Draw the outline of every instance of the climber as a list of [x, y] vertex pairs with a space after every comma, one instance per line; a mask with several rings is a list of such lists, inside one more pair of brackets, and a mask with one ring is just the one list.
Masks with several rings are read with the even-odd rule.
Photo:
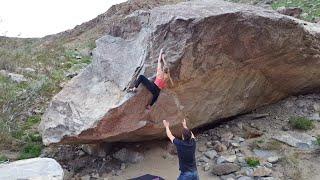
[[195, 155], [196, 143], [194, 134], [188, 129], [186, 123], [186, 122], [185, 118], [182, 122], [183, 127], [182, 136], [182, 140], [180, 140], [174, 137], [171, 132], [169, 128], [169, 124], [170, 123], [163, 119], [163, 123], [166, 129], [166, 133], [168, 137], [171, 141], [176, 147], [178, 153], [180, 174], [178, 178], [178, 180], [199, 180], [196, 164]]
[[138, 79], [135, 82], [135, 87], [128, 90], [130, 92], [136, 92], [137, 87], [142, 83], [152, 94], [153, 96], [150, 103], [147, 105], [146, 109], [150, 110], [151, 106], [155, 103], [159, 95], [161, 90], [167, 87], [167, 82], [169, 79], [172, 85], [174, 84], [170, 75], [169, 67], [165, 59], [163, 49], [161, 49], [160, 52], [157, 65], [157, 69], [156, 78], [154, 82], [153, 82], [149, 80], [144, 76], [143, 75], [139, 75]]

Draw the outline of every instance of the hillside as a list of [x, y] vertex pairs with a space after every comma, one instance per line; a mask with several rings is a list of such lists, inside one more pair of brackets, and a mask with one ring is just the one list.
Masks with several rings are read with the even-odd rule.
[[[37, 39], [27, 39], [0, 37], [0, 70], [4, 70], [8, 72], [23, 74], [29, 82], [15, 83], [2, 75], [0, 77], [0, 106], [2, 110], [0, 113], [0, 150], [14, 150], [19, 152], [22, 147], [32, 146], [35, 144], [35, 149], [39, 149], [40, 144], [37, 131], [37, 126], [40, 120], [40, 118], [52, 96], [59, 92], [63, 86], [63, 83], [69, 80], [73, 75], [66, 77], [67, 72], [73, 73], [78, 71], [91, 62], [91, 51], [95, 46], [95, 40], [107, 33], [112, 34], [120, 33], [121, 27], [116, 28], [109, 25], [122, 20], [125, 16], [138, 9], [148, 9], [165, 4], [177, 3], [179, 0], [163, 0], [159, 1], [147, 0], [138, 0], [127, 2], [112, 6], [107, 12], [92, 20], [75, 27], [74, 29]], [[33, 68], [35, 72], [24, 71], [23, 68]], [[29, 139], [35, 139], [36, 143]]]
[[[123, 21], [128, 15], [137, 10], [147, 10], [167, 4], [175, 4], [185, 0], [134, 0], [112, 6], [109, 10], [90, 21], [84, 23], [70, 30], [40, 38], [14, 38], [0, 37], [0, 163], [9, 160], [25, 159], [38, 156], [53, 157], [77, 178], [89, 175], [93, 178], [95, 173], [108, 173], [107, 177], [124, 179], [134, 175], [140, 171], [135, 165], [125, 164], [125, 168], [128, 167], [128, 171], [124, 173], [123, 164], [108, 155], [103, 158], [96, 156], [97, 152], [90, 154], [91, 150], [84, 145], [75, 146], [71, 145], [65, 145], [47, 148], [43, 145], [41, 136], [38, 131], [38, 125], [53, 96], [60, 92], [66, 84], [92, 62], [92, 51], [96, 46], [96, 40], [107, 34], [117, 37], [125, 33], [127, 29], [133, 27], [125, 27]], [[246, 116], [241, 116], [232, 120], [244, 122], [249, 128], [258, 129], [266, 134], [254, 139], [246, 138], [245, 148], [258, 147], [265, 145], [274, 150], [272, 146], [276, 146], [277, 153], [283, 155], [279, 165], [275, 165], [274, 172], [284, 179], [288, 176], [294, 179], [296, 171], [302, 172], [297, 177], [312, 175], [303, 168], [303, 163], [317, 170], [316, 166], [319, 160], [315, 157], [318, 152], [314, 151], [298, 156], [300, 150], [281, 145], [269, 139], [272, 134], [289, 126], [290, 131], [301, 132], [288, 125], [290, 118], [296, 118], [302, 116], [309, 117], [318, 110], [312, 105], [319, 103], [319, 94], [308, 96], [300, 96], [269, 106], [265, 109], [259, 109], [252, 115], [268, 113], [273, 115], [257, 119], [255, 126], [251, 124]], [[299, 18], [312, 22], [319, 22], [320, 14], [320, 3], [316, 0], [301, 1], [297, 0], [288, 1], [284, 0], [228, 0], [234, 2], [243, 3], [275, 9], [287, 7], [299, 7], [304, 11]], [[145, 152], [148, 159], [138, 166], [147, 167], [154, 173], [159, 172], [151, 168], [154, 160], [165, 163], [158, 165], [163, 168], [167, 166], [174, 169], [177, 158], [167, 154], [167, 146], [166, 142], [160, 142], [162, 149], [158, 150], [157, 142], [148, 142], [151, 148], [142, 148], [142, 143], [116, 144], [111, 153], [123, 147], [130, 149], [132, 144], [134, 150]], [[235, 135], [233, 141], [239, 136], [246, 136], [237, 130], [238, 125], [228, 122], [211, 130], [212, 126], [197, 129], [201, 145], [212, 149], [210, 142], [218, 139], [222, 141], [222, 131], [228, 129]], [[282, 111], [285, 102], [300, 104], [300, 100], [307, 103], [289, 110]], [[309, 134], [316, 137], [319, 133], [317, 129], [320, 126], [316, 123]], [[237, 149], [228, 142], [228, 155]], [[15, 81], [11, 77], [20, 78], [16, 74], [23, 75], [25, 79], [20, 82]], [[202, 178], [213, 178], [205, 171], [200, 173]], [[206, 169], [207, 164], [200, 159], [201, 168]], [[270, 124], [263, 124], [269, 121], [276, 129], [266, 128]], [[209, 131], [219, 130], [219, 134], [211, 135]], [[175, 173], [169, 172], [165, 177], [174, 177]], [[290, 155], [285, 156], [282, 150], [287, 149]], [[198, 159], [202, 158], [203, 154], [200, 150]], [[162, 161], [170, 159], [169, 165]], [[106, 166], [102, 165], [107, 161], [111, 163]], [[68, 159], [69, 154], [75, 159]], [[160, 157], [155, 157], [154, 152]], [[311, 92], [317, 92], [313, 88]], [[221, 177], [215, 176], [218, 180]]]

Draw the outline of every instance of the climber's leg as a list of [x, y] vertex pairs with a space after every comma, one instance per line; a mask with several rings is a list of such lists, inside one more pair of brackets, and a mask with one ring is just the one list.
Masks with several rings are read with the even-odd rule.
[[152, 93], [153, 95], [150, 105], [150, 107], [156, 102], [160, 93], [160, 89], [157, 90]]
[[151, 92], [153, 96], [151, 101], [149, 105], [148, 104], [149, 109], [156, 101], [159, 95], [160, 91], [160, 89], [152, 82], [144, 76], [142, 75], [140, 75], [137, 80], [135, 86], [136, 89], [139, 85], [141, 83]]
[[135, 88], [137, 88], [140, 84], [141, 82], [150, 92], [154, 91], [153, 82], [150, 82], [145, 76], [141, 75], [140, 74], [135, 84]]
[[147, 88], [148, 84], [148, 80], [149, 81], [145, 76], [141, 75], [140, 74], [138, 78], [134, 83], [134, 87], [129, 89], [128, 88], [128, 92], [136, 92], [136, 90], [141, 83], [143, 83]]

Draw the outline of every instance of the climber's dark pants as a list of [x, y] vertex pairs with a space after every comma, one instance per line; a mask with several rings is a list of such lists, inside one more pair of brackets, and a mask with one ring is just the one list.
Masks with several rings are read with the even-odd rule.
[[152, 106], [156, 101], [160, 93], [160, 89], [155, 83], [148, 80], [145, 76], [141, 75], [140, 74], [136, 82], [135, 83], [135, 84], [136, 89], [140, 84], [141, 82], [153, 95], [153, 97], [151, 101], [150, 106]]

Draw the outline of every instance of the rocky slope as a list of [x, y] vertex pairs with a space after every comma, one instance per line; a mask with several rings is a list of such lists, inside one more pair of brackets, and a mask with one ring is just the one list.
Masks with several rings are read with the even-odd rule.
[[[228, 119], [218, 124], [211, 124], [205, 127], [194, 130], [197, 144], [196, 158], [200, 179], [228, 180], [283, 180], [299, 180], [303, 179], [310, 180], [315, 180], [320, 178], [319, 156], [320, 130], [319, 118], [313, 118], [319, 116], [320, 110], [320, 94], [311, 94], [289, 97], [277, 103], [260, 108], [252, 112]], [[53, 157], [64, 167], [65, 179], [102, 179], [107, 178], [113, 180], [128, 179], [148, 173], [160, 176], [166, 179], [175, 179], [178, 175], [178, 158], [175, 149], [169, 139], [153, 141], [130, 143], [115, 143], [111, 146], [106, 144], [94, 145], [59, 145], [46, 147], [42, 156]], [[314, 126], [308, 130], [298, 129], [289, 122], [291, 118], [308, 117]], [[276, 139], [281, 136], [287, 137], [280, 141]], [[294, 147], [292, 142], [301, 142]], [[257, 163], [248, 160], [253, 158]]]
[[[176, 134], [179, 130], [178, 125], [182, 117], [188, 117], [192, 128], [241, 113], [246, 112], [277, 101], [292, 94], [304, 93], [318, 90], [320, 86], [319, 57], [320, 26], [282, 15], [270, 10], [219, 1], [193, 1], [178, 4], [159, 7], [148, 11], [135, 11], [119, 22], [114, 22], [111, 27], [114, 31], [96, 41], [97, 47], [94, 51], [93, 62], [78, 76], [72, 79], [60, 93], [54, 97], [40, 124], [40, 130], [45, 144], [62, 142], [133, 141], [164, 137], [161, 120], [166, 119], [170, 121]], [[151, 112], [145, 112], [144, 108], [150, 96], [144, 88], [136, 94], [128, 94], [124, 91], [134, 80], [139, 73], [148, 76], [154, 75], [158, 52], [161, 48], [165, 49], [175, 84], [167, 90], [161, 93], [158, 101]]]

